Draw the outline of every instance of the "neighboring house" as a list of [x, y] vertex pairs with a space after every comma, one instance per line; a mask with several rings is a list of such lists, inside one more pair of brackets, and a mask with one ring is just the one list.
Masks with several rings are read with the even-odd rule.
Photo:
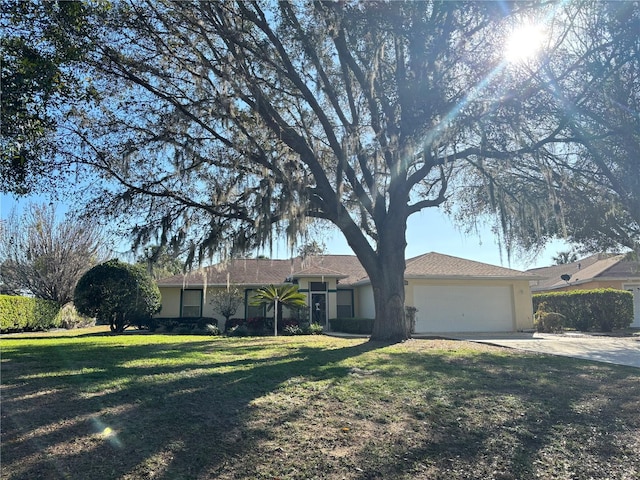
[[[222, 321], [222, 316], [213, 310], [209, 300], [213, 291], [233, 285], [243, 289], [246, 301], [244, 307], [237, 312], [236, 317], [248, 318], [266, 315], [263, 307], [251, 307], [249, 300], [257, 288], [269, 284], [293, 283], [299, 285], [299, 291], [307, 294], [311, 320], [326, 326], [331, 317], [375, 317], [372, 287], [364, 269], [355, 256], [341, 255], [321, 255], [303, 259], [299, 257], [288, 260], [256, 259], [236, 259], [187, 274], [175, 276], [158, 281], [163, 307], [157, 317], [214, 317]], [[435, 253], [429, 253], [407, 260], [405, 275], [405, 304], [417, 308], [415, 333], [516, 331], [533, 328], [531, 292], [529, 282], [539, 278], [532, 274]]]
[[528, 272], [545, 278], [532, 282], [531, 289], [533, 293], [604, 288], [611, 288], [631, 291], [634, 296], [634, 318], [633, 327], [640, 328], [640, 262], [628, 260], [626, 255], [604, 254], [596, 254], [571, 263], [529, 270]]

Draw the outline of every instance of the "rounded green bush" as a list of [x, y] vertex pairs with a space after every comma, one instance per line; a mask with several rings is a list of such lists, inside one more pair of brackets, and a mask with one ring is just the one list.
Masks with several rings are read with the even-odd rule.
[[124, 263], [114, 259], [95, 266], [83, 275], [77, 284], [74, 295], [74, 303], [78, 312], [96, 318], [98, 323], [109, 324], [112, 331], [121, 332], [130, 325], [146, 326], [150, 323], [152, 315], [161, 309], [161, 297], [158, 287], [143, 267]]

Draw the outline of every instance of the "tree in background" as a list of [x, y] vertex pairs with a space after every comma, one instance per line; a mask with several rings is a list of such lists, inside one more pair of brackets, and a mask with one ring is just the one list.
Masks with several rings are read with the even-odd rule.
[[326, 253], [326, 245], [323, 243], [318, 243], [317, 241], [313, 240], [302, 245], [298, 248], [297, 252], [300, 257], [305, 258], [311, 256], [318, 256], [322, 255]]
[[244, 303], [244, 296], [240, 290], [236, 287], [232, 286], [225, 290], [219, 290], [213, 293], [210, 303], [213, 306], [214, 310], [222, 314], [225, 319], [225, 326], [230, 319]]
[[143, 254], [138, 257], [136, 263], [145, 267], [147, 271], [155, 281], [164, 278], [179, 274], [183, 272], [183, 262], [178, 259], [178, 255], [171, 253], [166, 246], [149, 246], [144, 248]]
[[562, 265], [572, 263], [578, 261], [578, 256], [576, 252], [570, 251], [561, 251], [556, 254], [552, 259], [556, 265]]
[[93, 266], [104, 259], [106, 252], [105, 242], [97, 225], [67, 215], [62, 221], [57, 217], [55, 207], [51, 205], [30, 204], [23, 215], [19, 215], [14, 211], [0, 226], [0, 278], [6, 289], [15, 293], [26, 291], [39, 298], [55, 301], [61, 306], [71, 301], [76, 284], [82, 275]]
[[84, 274], [77, 284], [74, 295], [74, 303], [78, 312], [96, 318], [98, 323], [109, 324], [112, 332], [122, 333], [129, 325], [148, 325], [153, 314], [161, 310], [161, 297], [158, 287], [142, 266], [123, 263], [117, 260], [110, 260], [94, 267]]
[[268, 305], [268, 309], [274, 308], [274, 336], [277, 336], [277, 328], [279, 315], [281, 306], [286, 306], [294, 308], [301, 308], [306, 306], [306, 295], [298, 291], [298, 285], [285, 285], [279, 286], [269, 285], [269, 286], [258, 288], [251, 300], [251, 306]]

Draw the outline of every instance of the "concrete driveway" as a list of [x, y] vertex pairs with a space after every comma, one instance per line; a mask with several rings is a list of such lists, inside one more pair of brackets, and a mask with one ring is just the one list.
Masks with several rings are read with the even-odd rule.
[[453, 338], [485, 343], [528, 351], [565, 356], [640, 368], [640, 337], [636, 336], [630, 337], [619, 337], [583, 334], [548, 334], [534, 333], [494, 334], [489, 333], [485, 334], [462, 334], [450, 335]]

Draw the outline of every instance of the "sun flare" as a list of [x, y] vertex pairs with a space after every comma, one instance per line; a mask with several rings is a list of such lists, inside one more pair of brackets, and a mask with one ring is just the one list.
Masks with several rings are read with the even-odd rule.
[[533, 58], [539, 53], [543, 46], [545, 38], [545, 30], [539, 25], [530, 23], [524, 24], [514, 27], [508, 36], [505, 45], [504, 57], [508, 62], [515, 63], [527, 61]]

